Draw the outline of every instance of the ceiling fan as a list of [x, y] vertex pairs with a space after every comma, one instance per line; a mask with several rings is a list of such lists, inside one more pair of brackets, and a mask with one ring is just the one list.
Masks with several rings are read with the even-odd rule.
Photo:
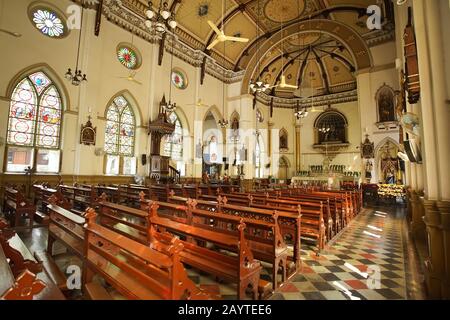
[[217, 35], [217, 37], [207, 48], [207, 50], [209, 50], [216, 46], [218, 44], [227, 41], [241, 42], [245, 43], [249, 41], [249, 39], [247, 38], [229, 36], [225, 35], [223, 28], [223, 24], [222, 26], [222, 30], [219, 30], [215, 24], [214, 26], [214, 23], [210, 21], [207, 22]]
[[137, 72], [132, 72], [128, 75], [130, 76], [124, 77], [119, 77], [117, 78], [124, 79], [125, 79], [129, 81], [133, 82], [137, 84], [142, 85], [142, 82], [139, 81], [135, 79], [136, 73]]
[[[219, 30], [219, 29], [213, 22], [208, 20], [209, 25], [217, 35], [217, 37], [207, 48], [207, 50], [210, 50], [218, 44], [221, 43], [228, 41], [239, 42], [247, 43], [249, 40], [248, 38], [229, 36], [225, 35], [224, 28], [224, 21], [222, 21], [222, 30]], [[222, 16], [223, 18], [225, 14], [224, 9], [224, 1], [222, 0]]]
[[[284, 40], [282, 40], [281, 44], [282, 46], [281, 51], [281, 55], [282, 63], [281, 74], [280, 83], [277, 85], [270, 87], [271, 88], [290, 89], [298, 89], [298, 86], [294, 85], [287, 84], [285, 75], [284, 74], [284, 66], [285, 68], [284, 61], [284, 53], [283, 46]], [[281, 34], [283, 37], [283, 22], [281, 22]]]
[[209, 107], [209, 106], [203, 103], [202, 99], [198, 99], [198, 101], [194, 104], [188, 104], [187, 106], [205, 107]]
[[17, 38], [22, 36], [23, 35], [17, 32], [13, 32], [5, 29], [0, 29], [0, 32], [2, 32]]

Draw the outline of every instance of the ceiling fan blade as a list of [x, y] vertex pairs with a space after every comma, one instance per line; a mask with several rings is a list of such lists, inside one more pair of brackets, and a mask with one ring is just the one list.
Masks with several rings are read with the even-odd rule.
[[23, 35], [17, 32], [14, 32], [3, 29], [0, 29], [0, 32], [2, 32], [10, 35], [16, 37], [20, 37]]
[[214, 47], [219, 43], [220, 43], [220, 40], [219, 39], [215, 39], [207, 48], [207, 50], [210, 50]]
[[207, 22], [209, 25], [217, 35], [221, 35], [221, 31], [218, 28], [212, 21], [208, 20]]
[[246, 43], [250, 40], [249, 39], [240, 37], [235, 37], [227, 36], [225, 37], [226, 41], [228, 41], [241, 42]]

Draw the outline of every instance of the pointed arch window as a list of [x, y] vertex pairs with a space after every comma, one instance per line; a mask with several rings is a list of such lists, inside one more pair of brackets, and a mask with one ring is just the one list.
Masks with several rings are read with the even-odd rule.
[[169, 117], [169, 122], [175, 125], [175, 131], [171, 135], [164, 138], [164, 155], [170, 157], [175, 161], [181, 161], [183, 157], [183, 129], [179, 118], [175, 112], [172, 112]]
[[136, 122], [135, 115], [132, 108], [124, 96], [117, 96], [112, 102], [106, 112], [105, 144], [104, 148], [107, 156], [105, 174], [119, 174], [132, 175], [136, 173], [136, 160], [134, 156], [135, 142]]
[[170, 135], [164, 137], [163, 144], [163, 155], [170, 157], [179, 172], [181, 176], [185, 176], [186, 171], [185, 164], [183, 160], [183, 128], [180, 120], [178, 116], [174, 111], [169, 115], [168, 119], [170, 123], [175, 124], [175, 128], [174, 132]]
[[6, 172], [22, 172], [29, 167], [34, 171], [46, 173], [55, 173], [59, 172], [60, 166], [60, 138], [63, 108], [61, 96], [58, 89], [50, 78], [42, 70], [28, 75], [20, 80], [12, 92], [8, 119]]

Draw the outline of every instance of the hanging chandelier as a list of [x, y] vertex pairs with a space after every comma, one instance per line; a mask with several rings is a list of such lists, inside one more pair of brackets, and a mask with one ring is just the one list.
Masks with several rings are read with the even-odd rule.
[[295, 112], [294, 115], [298, 120], [302, 119], [307, 117], [309, 113], [306, 107], [300, 108], [299, 101], [297, 101], [297, 107]]
[[257, 72], [258, 72], [256, 81], [251, 80], [249, 85], [251, 90], [253, 94], [259, 93], [263, 93], [270, 88], [270, 84], [266, 83], [260, 79], [261, 75], [261, 63], [259, 39], [260, 35], [259, 23], [260, 1], [261, 0], [257, 0], [257, 4], [258, 6], [257, 8], [258, 12], [256, 25], [257, 27], [257, 37], [256, 35], [257, 47], [256, 53], [257, 61]]
[[70, 81], [72, 85], [77, 86], [87, 81], [86, 73], [85, 75], [79, 68], [79, 60], [81, 43], [81, 39], [83, 23], [83, 18], [84, 14], [83, 7], [83, 2], [81, 5], [81, 20], [79, 36], [78, 45], [77, 59], [75, 71], [73, 73], [71, 68], [68, 68], [68, 70], [65, 75], [65, 78], [69, 81]]
[[145, 22], [146, 27], [149, 29], [155, 29], [157, 33], [163, 34], [170, 29], [174, 29], [177, 27], [177, 23], [175, 19], [175, 13], [170, 10], [166, 1], [164, 2], [161, 0], [157, 12], [153, 7], [152, 1], [149, 1], [147, 10], [145, 13], [147, 19]]

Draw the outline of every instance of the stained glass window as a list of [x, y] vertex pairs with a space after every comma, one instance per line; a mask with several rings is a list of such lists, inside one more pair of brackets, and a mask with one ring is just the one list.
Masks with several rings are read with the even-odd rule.
[[128, 102], [123, 96], [118, 96], [113, 101], [110, 107], [108, 108], [106, 116], [107, 119], [105, 133], [105, 151], [107, 154], [128, 156], [134, 156], [135, 134], [135, 117], [133, 111]]
[[60, 132], [62, 109], [61, 97], [57, 89], [49, 78], [42, 72], [37, 72], [26, 77], [18, 84], [14, 90], [11, 98], [8, 127], [7, 144], [12, 145], [58, 149], [60, 141]]
[[169, 117], [169, 121], [173, 124], [175, 124], [175, 131], [169, 136], [164, 136], [164, 155], [170, 157], [174, 160], [182, 160], [183, 154], [183, 130], [181, 124], [178, 117], [175, 112], [172, 112]]
[[180, 70], [178, 69], [174, 69], [173, 71], [172, 69], [171, 80], [172, 82], [175, 87], [179, 89], [186, 89], [188, 84], [186, 75]]
[[54, 12], [49, 9], [43, 8], [37, 8], [31, 13], [33, 22], [35, 26], [41, 33], [45, 35], [53, 38], [57, 38], [65, 35], [66, 31], [66, 27], [64, 22], [58, 14]]
[[141, 62], [139, 56], [138, 52], [134, 49], [128, 46], [124, 45], [119, 45], [117, 49], [117, 57], [120, 63], [129, 69], [134, 70], [140, 67]]

